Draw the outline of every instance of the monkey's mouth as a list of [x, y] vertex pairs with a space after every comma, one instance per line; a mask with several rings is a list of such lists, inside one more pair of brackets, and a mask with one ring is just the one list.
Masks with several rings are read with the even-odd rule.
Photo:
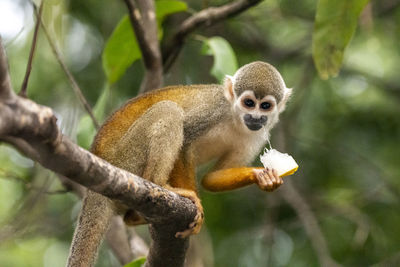
[[255, 118], [249, 114], [246, 114], [243, 118], [245, 124], [249, 130], [254, 131], [260, 130], [266, 123], [267, 121], [267, 116], [262, 116], [259, 118]]
[[249, 130], [255, 131], [260, 130], [263, 126], [263, 124], [259, 123], [251, 123], [245, 122], [245, 123]]

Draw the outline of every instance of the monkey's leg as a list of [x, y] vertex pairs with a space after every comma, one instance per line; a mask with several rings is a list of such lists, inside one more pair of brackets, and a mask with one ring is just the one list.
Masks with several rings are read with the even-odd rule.
[[83, 201], [81, 213], [79, 217], [78, 224], [75, 230], [73, 240], [71, 246], [67, 264], [68, 267], [89, 267], [94, 266], [94, 263], [97, 256], [98, 249], [104, 236], [108, 229], [109, 224], [114, 212], [111, 201], [107, 198], [97, 193], [87, 190], [87, 194]]
[[[139, 118], [134, 123], [120, 141], [116, 149], [117, 158], [123, 160], [119, 160], [114, 164], [164, 187], [176, 192], [181, 195], [189, 198], [195, 203], [198, 208], [200, 215], [196, 217], [203, 217], [200, 202], [195, 192], [195, 186], [193, 186], [188, 190], [182, 185], [169, 185], [169, 178], [172, 170], [182, 150], [184, 136], [183, 131], [184, 112], [175, 102], [169, 101], [161, 101], [151, 107]], [[186, 176], [182, 177], [186, 182], [182, 184], [192, 183], [195, 185], [194, 179]], [[135, 222], [137, 214], [133, 213], [133, 224], [139, 224]], [[195, 225], [201, 225], [197, 218]], [[176, 188], [176, 186], [185, 188]]]
[[200, 230], [204, 220], [204, 215], [203, 210], [200, 199], [197, 194], [196, 182], [195, 177], [195, 172], [194, 159], [192, 153], [190, 149], [183, 149], [178, 160], [176, 161], [173, 169], [170, 175], [169, 183], [173, 191], [192, 200], [197, 207], [197, 214], [193, 222], [189, 226], [189, 228], [181, 232], [176, 233], [176, 237], [184, 238], [192, 234], [197, 234]]
[[[183, 111], [177, 104], [171, 101], [162, 101], [152, 106], [132, 124], [128, 130], [123, 136], [115, 145], [113, 155], [109, 161], [114, 165], [126, 170], [165, 187], [170, 170], [183, 142]], [[124, 214], [124, 221], [129, 225], [137, 225], [147, 223], [143, 217], [134, 210], [130, 209]]]

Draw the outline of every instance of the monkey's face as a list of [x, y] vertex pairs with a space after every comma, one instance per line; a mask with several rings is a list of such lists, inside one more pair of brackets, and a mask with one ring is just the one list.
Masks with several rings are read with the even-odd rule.
[[237, 99], [235, 105], [235, 112], [240, 116], [243, 123], [249, 130], [253, 131], [257, 131], [261, 129], [266, 126], [268, 128], [272, 127], [272, 125], [277, 119], [278, 112], [276, 100], [274, 96], [270, 95], [265, 96], [261, 98], [256, 98], [254, 92], [249, 90], [245, 90]]
[[255, 131], [259, 131], [263, 129], [267, 131], [273, 127], [278, 121], [279, 115], [285, 108], [286, 103], [291, 94], [291, 89], [287, 88], [279, 72], [272, 66], [264, 62], [253, 62], [242, 67], [232, 76], [227, 75], [224, 84], [224, 94], [226, 98], [233, 106], [235, 121], [240, 123], [246, 130]]

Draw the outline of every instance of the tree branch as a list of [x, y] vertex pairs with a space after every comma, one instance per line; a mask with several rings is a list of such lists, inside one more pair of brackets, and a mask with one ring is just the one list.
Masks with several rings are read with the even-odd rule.
[[30, 100], [16, 96], [12, 91], [8, 72], [6, 56], [2, 44], [0, 44], [0, 139], [11, 137], [25, 140], [33, 150], [37, 152], [38, 156], [37, 160], [41, 165], [107, 197], [120, 201], [129, 207], [139, 212], [150, 224], [153, 239], [148, 258], [148, 266], [153, 266], [164, 259], [158, 257], [165, 257], [169, 259], [162, 266], [183, 266], [188, 240], [175, 238], [175, 233], [187, 229], [188, 225], [194, 220], [197, 210], [193, 202], [131, 173], [116, 167], [76, 145], [67, 137], [62, 134], [56, 123], [56, 119], [51, 109], [45, 106], [41, 106]]
[[26, 92], [29, 78], [31, 72], [33, 59], [37, 42], [37, 40], [39, 29], [44, 3], [45, 0], [42, 0], [39, 9], [38, 13], [36, 17], [36, 21], [33, 38], [30, 52], [28, 61], [25, 75], [21, 88], [19, 95], [25, 97], [27, 96]]
[[204, 25], [208, 27], [222, 20], [236, 15], [261, 2], [263, 0], [239, 0], [219, 7], [211, 7], [203, 10], [193, 15], [185, 20], [181, 25], [181, 26], [171, 39], [165, 46], [163, 49], [163, 53], [164, 73], [172, 66], [172, 64], [178, 55], [182, 47], [186, 37], [191, 33]]
[[[15, 96], [14, 92], [12, 90], [11, 82], [8, 69], [8, 63], [6, 54], [2, 44], [2, 39], [0, 35], [0, 99], [9, 99]], [[1, 133], [2, 125], [4, 128], [2, 121], [0, 121], [0, 135], [1, 137]]]
[[135, 4], [134, 0], [124, 0], [125, 3], [129, 11], [129, 17], [137, 40], [142, 53], [143, 60], [146, 70], [145, 76], [140, 87], [140, 94], [161, 87], [163, 83], [163, 70], [162, 59], [159, 44], [157, 30], [157, 24], [155, 12], [154, 1], [152, 0], [137, 0], [137, 4]]

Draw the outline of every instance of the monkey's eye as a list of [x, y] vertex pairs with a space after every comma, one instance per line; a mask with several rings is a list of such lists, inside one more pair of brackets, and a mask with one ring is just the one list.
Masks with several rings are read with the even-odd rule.
[[251, 99], [247, 98], [248, 99], [244, 99], [243, 103], [248, 107], [253, 107], [255, 106], [255, 102]]
[[263, 102], [263, 104], [262, 102], [260, 106], [261, 108], [262, 109], [266, 110], [270, 109], [272, 105], [270, 104], [272, 103], [267, 102]]

